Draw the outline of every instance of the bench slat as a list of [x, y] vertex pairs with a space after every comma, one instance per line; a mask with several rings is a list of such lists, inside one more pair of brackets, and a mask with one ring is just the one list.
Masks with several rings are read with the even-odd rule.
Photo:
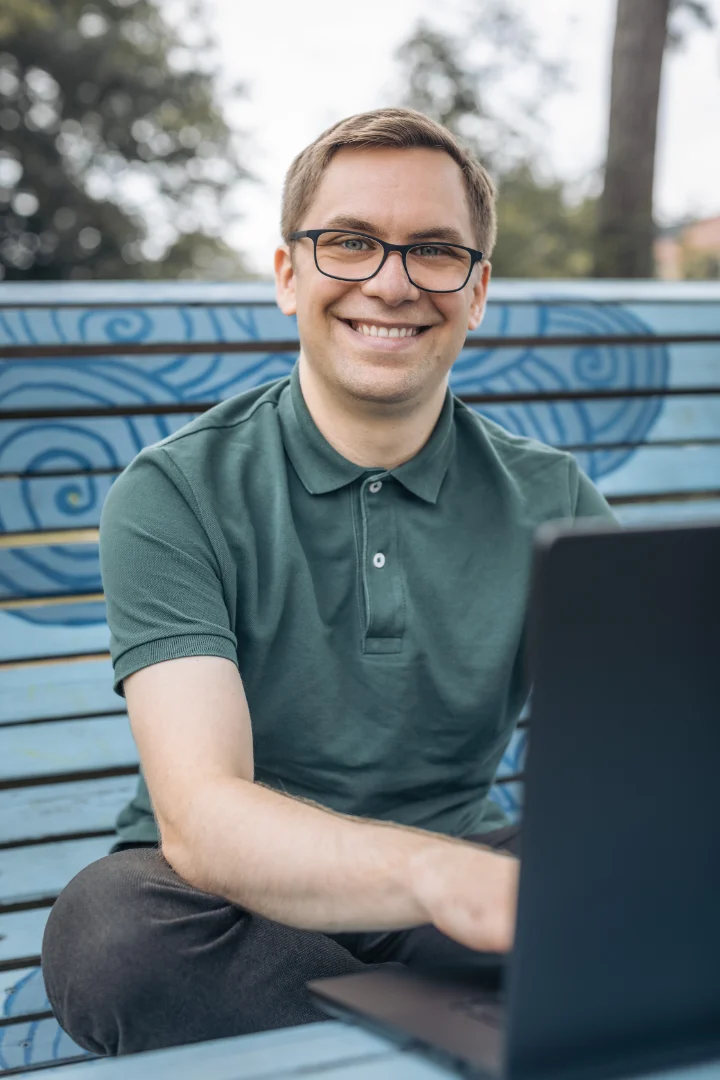
[[[373, 1060], [367, 1060], [364, 1054], [359, 1060], [349, 1061], [344, 1053], [340, 1052], [333, 1066], [323, 1064], [304, 1070], [300, 1075], [306, 1080], [359, 1080], [452, 1080], [452, 1074], [419, 1053], [408, 1053], [388, 1042], [386, 1054]], [[268, 1070], [254, 1075], [253, 1080], [286, 1080], [294, 1071], [288, 1073], [288, 1063], [277, 1064], [276, 1072]]]
[[0, 481], [0, 504], [3, 508], [3, 520], [12, 522], [21, 520], [29, 514], [30, 507], [35, 520], [26, 522], [30, 528], [39, 521], [44, 529], [57, 529], [95, 527], [99, 525], [100, 511], [114, 479], [114, 475], [91, 477], [81, 472], [72, 475], [59, 478], [36, 476], [19, 479], [7, 479]]
[[528, 730], [524, 728], [514, 731], [497, 772], [498, 779], [509, 776], [514, 776], [523, 772], [528, 738]]
[[[298, 338], [296, 320], [278, 311], [272, 284], [238, 285], [233, 286], [168, 283], [153, 288], [114, 282], [103, 287], [99, 283], [85, 284], [81, 295], [68, 291], [64, 302], [56, 285], [50, 294], [47, 286], [28, 285], [25, 297], [18, 291], [6, 293], [0, 337], [0, 344], [49, 343], [78, 344], [112, 342], [134, 344], [146, 341], [256, 341]], [[720, 328], [718, 297], [715, 283], [680, 283], [675, 289], [668, 283], [607, 283], [594, 282], [494, 281], [483, 323], [470, 337], [533, 335], [632, 333], [649, 329], [659, 333], [717, 332]], [[77, 291], [76, 284], [65, 288]]]
[[[0, 790], [0, 843], [15, 843], [76, 833], [87, 833], [113, 829], [118, 812], [133, 795], [136, 783], [135, 776], [121, 776]], [[28, 732], [28, 745], [31, 745], [31, 732]]]
[[114, 716], [87, 719], [7, 726], [0, 730], [0, 781], [15, 781], [21, 778], [35, 778], [87, 771], [93, 771], [137, 765], [138, 756], [126, 715], [119, 714]]
[[112, 839], [106, 837], [34, 845], [30, 847], [10, 849], [3, 852], [0, 870], [0, 905], [34, 902], [49, 897], [56, 897], [68, 882], [88, 864], [108, 854]]
[[[159, 1076], [172, 1076], [174, 1080], [195, 1080], [199, 1074], [211, 1076], [213, 1080], [288, 1080], [292, 1077], [349, 1077], [354, 1080], [376, 1075], [382, 1080], [395, 1076], [400, 1080], [406, 1077], [416, 1080], [446, 1080], [447, 1072], [420, 1058], [406, 1058], [397, 1047], [367, 1032], [332, 1021], [157, 1051], [149, 1055], [138, 1055], [62, 1067], [65, 1080], [79, 1080], [90, 1071], [121, 1077], [125, 1080], [155, 1080]], [[44, 1037], [39, 1053], [46, 1049], [47, 1033], [41, 1033]], [[406, 1061], [413, 1069], [412, 1073], [405, 1073]], [[395, 1067], [396, 1073], [386, 1071], [386, 1067]], [[421, 1071], [414, 1071], [416, 1061]]]
[[493, 800], [504, 812], [513, 824], [520, 822], [523, 800], [524, 786], [522, 782], [512, 782], [510, 783], [496, 783], [491, 790], [490, 795]]
[[47, 1018], [34, 1022], [20, 1021], [0, 1029], [0, 1069], [14, 1069], [31, 1066], [47, 1062], [80, 1059], [88, 1056], [86, 1052], [71, 1040], [62, 1030], [54, 1018]]
[[50, 908], [42, 907], [28, 910], [8, 912], [0, 915], [0, 965], [17, 967], [17, 962], [30, 958], [40, 957], [42, 939]]
[[[0, 340], [0, 357], [7, 365], [86, 366], [92, 383], [92, 376], [108, 363], [116, 363], [125, 380], [115, 379], [120, 389], [138, 394], [144, 391], [147, 400], [157, 399], [157, 387], [163, 387], [169, 399], [192, 400], [186, 390], [216, 376], [220, 369], [225, 382], [234, 377], [240, 365], [254, 386], [283, 376], [296, 359], [300, 346], [297, 335], [280, 326], [277, 334], [263, 338], [213, 339], [211, 334], [182, 339], [169, 333], [134, 341], [109, 340], [65, 342], [20, 341], [9, 344], [7, 339]], [[694, 326], [670, 326], [654, 329], [640, 318], [632, 327], [555, 324], [542, 331], [516, 315], [522, 309], [516, 308], [512, 326], [499, 327], [504, 315], [496, 309], [479, 330], [466, 336], [457, 362], [478, 351], [494, 355], [524, 350], [523, 360], [534, 354], [587, 349], [632, 350], [632, 360], [646, 360], [651, 352], [656, 355], [663, 351], [683, 354], [713, 346], [720, 338], [716, 313]], [[222, 370], [222, 365], [232, 360], [237, 369]], [[624, 315], [617, 308], [610, 322]], [[544, 312], [552, 317], [556, 312], [547, 307]], [[50, 391], [59, 389], [48, 379]], [[133, 366], [138, 359], [143, 367]]]
[[[0, 412], [0, 470], [3, 474], [77, 469], [79, 461], [83, 468], [119, 470], [128, 465], [143, 447], [155, 443], [176, 431], [194, 418], [194, 414], [159, 416], [111, 417], [99, 419], [80, 419], [52, 424], [46, 421], [2, 421]], [[50, 456], [39, 457], [50, 450]]]
[[109, 659], [57, 663], [44, 667], [0, 668], [0, 725], [18, 721], [73, 716], [91, 716], [98, 713], [116, 713], [123, 708], [123, 702], [112, 690], [112, 667]]
[[[79, 460], [62, 453], [64, 447], [79, 453], [85, 470], [110, 470], [113, 475], [130, 463], [142, 445], [148, 445], [181, 428], [192, 416], [172, 415], [163, 417], [144, 416], [85, 419], [76, 418], [60, 427], [49, 423], [0, 421], [0, 474], [41, 474], [45, 472], [75, 472]], [[643, 437], [649, 441], [658, 438], [707, 438], [720, 434], [720, 397], [688, 397], [664, 399], [661, 416]], [[556, 445], [573, 445], [579, 441], [572, 431], [566, 433], [556, 432]], [[88, 484], [86, 478], [73, 482], [72, 477], [64, 482], [72, 486], [65, 490], [57, 480], [55, 490], [65, 492], [60, 498], [69, 499], [73, 494], [72, 483]], [[607, 438], [599, 431], [593, 441], [614, 442], [626, 437], [627, 433], [611, 433]], [[477, 406], [479, 412], [495, 419], [492, 405]], [[87, 503], [87, 487], [80, 487], [81, 507]], [[49, 459], [38, 455], [46, 450], [52, 451]], [[33, 502], [38, 496], [37, 489], [32, 487]]]
[[[282, 314], [268, 294], [269, 303], [248, 305], [243, 303], [188, 306], [170, 302], [157, 307], [145, 307], [137, 294], [120, 308], [95, 306], [85, 303], [75, 308], [60, 308], [32, 305], [32, 336], [28, 332], [28, 320], [22, 307], [8, 305], [3, 308], [3, 324], [0, 328], [0, 343], [4, 346], [35, 344], [86, 345], [110, 343], [124, 345], [130, 350], [142, 343], [197, 341], [212, 343], [227, 341], [248, 342], [268, 340], [297, 340], [296, 320]], [[119, 291], [113, 303], [123, 302]]]
[[[142, 343], [121, 350], [121, 355], [114, 355], [116, 346], [82, 355], [83, 345], [72, 356], [52, 355], [35, 359], [6, 356], [2, 379], [6, 404], [2, 411], [8, 419], [19, 419], [19, 411], [53, 410], [57, 415], [56, 424], [75, 409], [91, 409], [107, 415], [108, 407], [162, 414], [205, 407], [289, 374], [300, 346], [290, 341], [285, 351], [224, 352], [197, 341], [184, 350], [182, 341], [175, 341], [161, 357], [144, 350]], [[544, 338], [519, 326], [505, 336], [516, 341], [474, 339], [462, 350], [450, 373], [450, 387], [460, 395], [475, 393], [520, 396], [540, 392], [548, 396], [571, 388], [592, 395], [628, 390], [661, 394], [682, 387], [720, 387], [716, 357], [720, 331], [713, 340], [681, 344], [615, 342], [613, 334], [600, 340], [575, 333]], [[150, 441], [164, 437], [158, 431]]]
[[[82, 601], [76, 603], [47, 606], [42, 608], [32, 607], [0, 611], [0, 640], [2, 644], [2, 661], [8, 661], [37, 656], [57, 656], [107, 652], [109, 645], [109, 634], [104, 603], [89, 605]], [[40, 683], [49, 672], [35, 672], [35, 681]], [[88, 625], [75, 625], [82, 618], [93, 619]], [[115, 694], [115, 708], [122, 708], [122, 700]], [[0, 669], [0, 686], [9, 669]]]
[[[711, 363], [697, 363], [680, 378], [670, 381], [650, 382], [646, 385], [576, 385], [559, 372], [551, 387], [544, 386], [531, 372], [523, 378], [515, 373], [503, 374], [502, 383], [479, 385], [474, 381], [453, 388], [468, 405], [519, 409], [549, 407], [568, 418], [584, 413], [586, 422], [590, 413], [602, 410], [609, 404], [621, 403], [625, 414], [634, 406], [638, 412], [652, 411], [637, 439], [641, 441], [665, 400], [716, 396], [720, 389], [716, 367], [702, 377]], [[228, 393], [222, 395], [197, 393], [188, 399], [163, 402], [129, 399], [102, 399], [97, 394], [71, 402], [63, 399], [58, 392], [48, 403], [39, 392], [24, 404], [15, 404], [0, 412], [3, 421], [71, 429], [76, 420], [100, 420], [119, 416], [129, 422], [135, 417], [155, 417], [159, 422], [164, 418], [180, 415], [191, 416], [203, 413], [231, 397], [253, 388], [237, 382], [228, 387]], [[541, 436], [543, 442], [555, 443], [556, 439], [551, 428]], [[145, 445], [156, 442], [164, 436], [157, 432]], [[12, 471], [3, 461], [2, 472]], [[620, 426], [620, 436], [626, 438], [626, 430]]]
[[[686, 333], [718, 333], [720, 329], [720, 294], [717, 290], [717, 284], [712, 285], [715, 291], [714, 297], [708, 296], [705, 302], [674, 302], [665, 298], [666, 284], [658, 282], [653, 285], [658, 291], [658, 299], [639, 303], [632, 300], [621, 304], [623, 311], [651, 327], [656, 334], [660, 335], [680, 331], [682, 327]], [[587, 283], [592, 290], [597, 282]]]
[[50, 1009], [40, 967], [5, 970], [0, 975], [0, 1018], [21, 1017], [45, 1011]]
[[[720, 445], [695, 447], [687, 446], [679, 448], [645, 447], [633, 453], [627, 463], [612, 473], [598, 478], [597, 485], [606, 497], [676, 493], [720, 489]], [[602, 456], [606, 451], [594, 451], [585, 455], [577, 454], [581, 465], [585, 465], [583, 458], [587, 458], [591, 465], [587, 472], [601, 471]]]
[[50, 545], [38, 545], [28, 534], [29, 547], [0, 547], [0, 596], [62, 595], [66, 593], [94, 593], [102, 590], [99, 562], [98, 544], [94, 542], [82, 544], [63, 542], [60, 538]]
[[622, 525], [645, 525], [687, 521], [720, 520], [720, 499], [709, 499], [701, 501], [670, 503], [661, 503], [629, 504], [616, 507], [615, 512]]

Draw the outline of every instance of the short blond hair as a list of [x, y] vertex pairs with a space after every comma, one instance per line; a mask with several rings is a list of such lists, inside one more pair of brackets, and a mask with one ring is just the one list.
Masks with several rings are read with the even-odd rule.
[[358, 148], [387, 147], [406, 149], [423, 147], [444, 151], [457, 163], [462, 172], [477, 244], [487, 259], [495, 244], [497, 228], [495, 205], [495, 188], [486, 170], [449, 130], [421, 112], [400, 107], [388, 107], [351, 116], [333, 125], [321, 134], [294, 159], [286, 175], [282, 197], [281, 228], [283, 239], [287, 243], [292, 232], [296, 231], [306, 212], [319, 183], [333, 156], [341, 149], [347, 147]]

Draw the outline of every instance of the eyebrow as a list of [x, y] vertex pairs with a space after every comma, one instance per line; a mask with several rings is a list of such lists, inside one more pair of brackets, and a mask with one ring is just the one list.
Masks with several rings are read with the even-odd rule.
[[[465, 246], [461, 233], [456, 228], [448, 226], [439, 226], [433, 228], [420, 230], [409, 234], [408, 242], [420, 242], [426, 240], [438, 240]], [[376, 224], [350, 215], [340, 215], [334, 217], [327, 222], [324, 228], [331, 228], [346, 229], [370, 234], [382, 238], [381, 231]]]

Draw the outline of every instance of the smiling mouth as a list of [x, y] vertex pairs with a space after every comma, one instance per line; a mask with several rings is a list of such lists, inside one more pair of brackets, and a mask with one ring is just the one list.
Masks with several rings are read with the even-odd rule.
[[401, 338], [418, 337], [429, 329], [429, 326], [413, 326], [400, 324], [391, 326], [356, 320], [340, 319], [344, 323], [361, 336], [385, 338]]

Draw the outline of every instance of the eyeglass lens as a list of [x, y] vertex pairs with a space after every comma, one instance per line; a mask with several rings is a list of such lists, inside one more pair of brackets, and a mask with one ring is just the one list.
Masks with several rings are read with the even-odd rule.
[[[381, 245], [372, 238], [357, 234], [327, 231], [318, 236], [316, 249], [318, 265], [322, 272], [334, 277], [350, 281], [367, 279], [377, 271], [383, 259], [384, 251]], [[455, 245], [438, 243], [422, 243], [410, 249], [407, 254], [407, 267], [410, 278], [417, 287], [436, 291], [451, 291], [462, 287], [468, 277], [472, 260], [470, 253]]]

